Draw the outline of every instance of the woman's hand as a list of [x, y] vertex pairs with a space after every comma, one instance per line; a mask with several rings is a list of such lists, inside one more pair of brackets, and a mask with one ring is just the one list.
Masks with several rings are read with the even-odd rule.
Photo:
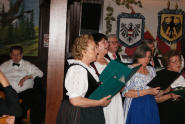
[[171, 89], [170, 85], [168, 88], [164, 90], [160, 90], [159, 93], [154, 97], [159, 97], [169, 92], [170, 92]]
[[[135, 98], [149, 94], [154, 95], [158, 95], [160, 92], [160, 87], [156, 87], [158, 88], [153, 88], [142, 90], [129, 90], [127, 91], [129, 92], [125, 93], [125, 97], [134, 98]], [[162, 91], [161, 94], [163, 94]]]
[[123, 91], [125, 87], [121, 88], [120, 92], [124, 92]]
[[[0, 122], [3, 123], [7, 122], [5, 123], [7, 124], [14, 124], [15, 120], [15, 116], [3, 115], [4, 116], [0, 117]], [[6, 119], [4, 120], [1, 119]], [[5, 121], [6, 122], [4, 122], [4, 121]]]
[[110, 95], [108, 96], [107, 96], [103, 98], [98, 101], [99, 102], [99, 106], [107, 106], [111, 101], [111, 99], [108, 99], [112, 96]]
[[8, 118], [6, 120], [7, 124], [14, 124], [15, 120], [15, 116], [8, 116]]
[[128, 90], [127, 94], [126, 92], [124, 96], [126, 97], [133, 98], [139, 97], [137, 93], [137, 90]]
[[28, 76], [23, 77], [19, 82], [18, 86], [22, 87], [23, 86], [25, 81], [29, 79], [30, 79], [34, 78], [30, 75], [26, 75]]
[[173, 94], [175, 93], [170, 93], [172, 99], [174, 100], [178, 100], [181, 96], [179, 95]]
[[156, 95], [154, 96], [157, 98], [165, 94], [166, 92], [163, 90], [159, 90], [159, 93]]
[[107, 106], [111, 101], [111, 99], [108, 99], [112, 96], [110, 95], [108, 96], [107, 96], [99, 100], [95, 100], [82, 97], [81, 96], [79, 97], [70, 98], [69, 101], [73, 106], [84, 107], [88, 107], [103, 106]]
[[166, 93], [170, 92], [171, 88], [170, 85], [168, 88], [164, 90], [164, 93]]
[[3, 87], [5, 87], [9, 86], [9, 83], [7, 79], [1, 71], [0, 72], [0, 83], [1, 83]]
[[157, 95], [160, 91], [160, 87], [155, 87], [157, 88], [151, 88], [147, 90], [149, 90], [149, 94], [153, 95]]

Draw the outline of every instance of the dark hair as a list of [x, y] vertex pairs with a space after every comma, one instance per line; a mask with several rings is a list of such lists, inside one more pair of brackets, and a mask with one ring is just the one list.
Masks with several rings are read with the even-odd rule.
[[133, 60], [134, 63], [138, 61], [137, 60], [140, 58], [142, 58], [146, 57], [146, 52], [149, 52], [147, 51], [152, 52], [150, 48], [145, 44], [142, 44], [138, 46], [135, 51], [133, 56], [134, 62]]
[[10, 48], [10, 52], [11, 54], [13, 50], [19, 50], [22, 55], [23, 51], [23, 48], [20, 46], [13, 46]]
[[169, 51], [163, 55], [162, 59], [162, 63], [164, 67], [167, 67], [168, 66], [170, 62], [170, 58], [174, 56], [179, 56], [181, 60], [181, 53], [179, 51], [175, 50], [171, 50]]
[[145, 39], [143, 40], [142, 40], [141, 44], [147, 44], [145, 45], [150, 44], [154, 44], [154, 41], [151, 39]]
[[96, 33], [91, 35], [93, 36], [93, 37], [96, 44], [97, 44], [103, 39], [107, 40], [107, 36], [101, 33]]

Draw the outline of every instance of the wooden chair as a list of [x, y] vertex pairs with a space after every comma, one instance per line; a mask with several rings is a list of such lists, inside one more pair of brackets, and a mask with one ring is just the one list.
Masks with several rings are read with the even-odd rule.
[[14, 124], [15, 120], [14, 116], [13, 118], [12, 117], [13, 116], [7, 116], [5, 117], [0, 117], [0, 124], [8, 124], [7, 121], [8, 118], [10, 117], [10, 118], [14, 120], [11, 120], [14, 122], [11, 124]]
[[[28, 109], [27, 112], [27, 117], [23, 119], [23, 122], [28, 123], [30, 122], [30, 109]], [[21, 104], [23, 100], [21, 99], [19, 99], [19, 101]]]
[[0, 98], [5, 99], [5, 93], [4, 92], [0, 90]]
[[0, 117], [0, 124], [8, 124], [6, 121], [8, 117]]

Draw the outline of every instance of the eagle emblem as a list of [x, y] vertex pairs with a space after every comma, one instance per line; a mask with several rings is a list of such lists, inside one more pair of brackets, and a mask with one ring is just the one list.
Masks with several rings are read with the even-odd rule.
[[160, 12], [159, 13], [159, 17], [158, 34], [159, 38], [168, 43], [169, 44], [175, 43], [176, 42], [182, 39], [184, 34], [184, 12], [180, 10], [169, 10], [165, 9]]
[[117, 36], [120, 43], [126, 47], [133, 47], [138, 45], [143, 38], [144, 36], [144, 16], [141, 16], [143, 15], [137, 13], [135, 14], [121, 13], [123, 14], [118, 15], [117, 20]]
[[140, 32], [140, 27], [141, 25], [140, 24], [136, 24], [130, 23], [127, 25], [123, 23], [121, 24], [121, 28], [120, 32], [122, 36], [122, 37], [126, 38], [126, 40], [130, 43], [134, 41], [139, 35], [139, 34], [141, 31]]

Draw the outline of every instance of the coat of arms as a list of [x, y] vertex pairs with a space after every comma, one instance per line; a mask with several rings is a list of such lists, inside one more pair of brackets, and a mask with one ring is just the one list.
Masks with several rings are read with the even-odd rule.
[[144, 16], [138, 13], [134, 14], [123, 13], [119, 15], [118, 14], [117, 21], [117, 36], [119, 41], [123, 46], [128, 47], [132, 47], [137, 46], [144, 37], [144, 18], [145, 20]]
[[182, 10], [178, 9], [172, 10], [166, 9], [164, 9], [158, 13], [159, 17], [158, 20], [159, 25], [158, 23], [158, 37], [165, 42], [169, 44], [175, 43], [183, 38], [184, 34], [185, 34], [184, 29], [185, 31], [185, 25], [184, 21], [185, 14]]

